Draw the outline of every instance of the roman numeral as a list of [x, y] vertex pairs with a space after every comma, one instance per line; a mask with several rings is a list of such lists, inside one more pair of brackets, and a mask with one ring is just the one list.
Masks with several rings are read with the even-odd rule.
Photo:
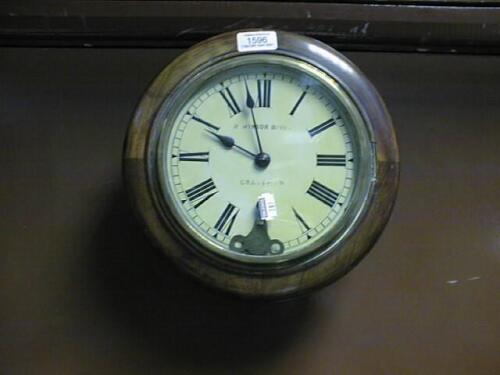
[[[218, 131], [220, 128], [194, 115], [192, 115], [192, 118], [194, 120], [214, 130]], [[191, 115], [189, 112], [188, 111], [188, 115]]]
[[313, 137], [331, 127], [335, 125], [335, 120], [333, 119], [328, 119], [328, 120], [313, 128], [309, 130], [308, 131], [311, 137]]
[[223, 90], [219, 91], [220, 94], [226, 103], [232, 115], [235, 115], [241, 112], [241, 111], [234, 97], [229, 88], [224, 88]]
[[[194, 208], [198, 208], [200, 206], [218, 192], [214, 183], [212, 179], [210, 178], [186, 190], [185, 192], [189, 201], [192, 203]], [[181, 202], [184, 203], [185, 201]]]
[[299, 98], [293, 107], [290, 113], [290, 115], [294, 115], [294, 114], [304, 98], [307, 93], [307, 91], [303, 91]]
[[178, 157], [180, 161], [187, 161], [204, 162], [208, 162], [209, 160], [209, 152], [197, 152], [193, 153], [179, 153], [179, 155], [174, 155], [171, 157]]
[[258, 92], [257, 101], [257, 106], [260, 107], [270, 107], [271, 91], [271, 80], [257, 80], [257, 88]]
[[346, 166], [346, 155], [321, 154], [317, 154], [317, 166]]
[[214, 227], [217, 231], [222, 232], [226, 235], [230, 235], [229, 234], [232, 228], [237, 215], [238, 215], [239, 211], [233, 204], [229, 203], [228, 204], [223, 211], [219, 218]]
[[[297, 221], [299, 225], [300, 228], [301, 226], [302, 233], [309, 231], [311, 229], [310, 227], [305, 221], [299, 213], [292, 207], [292, 210]], [[311, 238], [311, 237], [308, 233], [306, 237]]]
[[333, 207], [339, 195], [338, 193], [332, 190], [318, 182], [314, 180], [307, 191], [307, 193], [320, 201], [329, 207]]

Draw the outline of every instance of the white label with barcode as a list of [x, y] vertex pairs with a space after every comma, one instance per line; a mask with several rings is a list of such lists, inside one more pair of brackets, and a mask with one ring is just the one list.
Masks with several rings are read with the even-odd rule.
[[258, 206], [259, 216], [261, 220], [267, 220], [265, 221], [273, 220], [277, 215], [277, 209], [276, 204], [273, 193], [262, 193], [258, 198]]
[[276, 50], [278, 47], [277, 35], [275, 31], [254, 31], [250, 32], [243, 32], [237, 33], [237, 48], [239, 52], [261, 51]]

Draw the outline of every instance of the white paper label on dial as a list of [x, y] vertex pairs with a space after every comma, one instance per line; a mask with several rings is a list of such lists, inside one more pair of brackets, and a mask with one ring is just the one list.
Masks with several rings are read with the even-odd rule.
[[239, 52], [261, 51], [276, 50], [278, 47], [277, 35], [275, 31], [254, 31], [250, 32], [243, 32], [237, 33], [237, 48]]
[[258, 206], [259, 216], [261, 220], [267, 220], [265, 221], [273, 220], [278, 214], [276, 204], [273, 193], [262, 193], [258, 198]]

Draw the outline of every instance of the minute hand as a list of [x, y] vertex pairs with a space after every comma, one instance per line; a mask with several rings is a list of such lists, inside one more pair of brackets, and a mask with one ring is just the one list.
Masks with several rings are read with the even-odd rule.
[[253, 110], [255, 106], [255, 103], [249, 91], [247, 82], [245, 79], [246, 96], [247, 94], [246, 100], [246, 104], [249, 109], [250, 109], [252, 117], [254, 127], [258, 145], [260, 155], [261, 153], [262, 155], [263, 151], [259, 134], [258, 129], [255, 118], [254, 112]]

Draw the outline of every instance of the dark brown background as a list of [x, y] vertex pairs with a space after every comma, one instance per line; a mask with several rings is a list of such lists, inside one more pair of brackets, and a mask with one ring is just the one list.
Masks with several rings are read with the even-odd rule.
[[378, 87], [392, 114], [399, 139], [402, 168], [400, 191], [394, 212], [385, 232], [369, 256], [343, 280], [305, 299], [276, 303], [242, 301], [213, 293], [177, 272], [157, 254], [140, 230], [123, 193], [120, 172], [123, 140], [132, 111], [149, 82], [180, 50], [140, 49], [96, 49], [0, 48], [0, 247], [2, 258], [0, 265], [0, 374], [131, 374], [160, 373], [189, 374], [494, 374], [500, 371], [499, 273], [500, 183], [500, 57], [349, 52], [349, 56]]

